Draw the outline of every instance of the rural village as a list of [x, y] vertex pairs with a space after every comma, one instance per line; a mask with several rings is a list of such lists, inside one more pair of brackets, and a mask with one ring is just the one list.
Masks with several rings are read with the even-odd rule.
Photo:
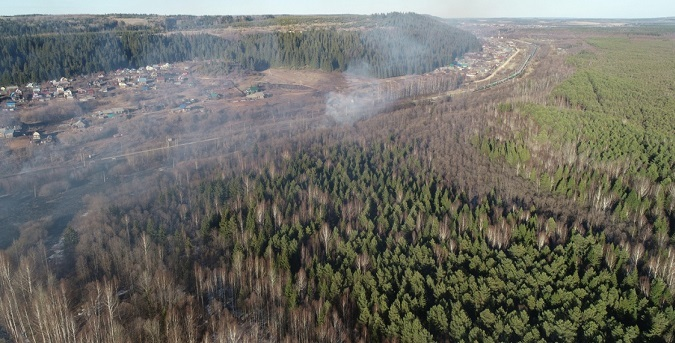
[[[76, 132], [94, 128], [111, 121], [151, 112], [183, 113], [194, 111], [214, 110], [221, 106], [228, 106], [262, 100], [271, 97], [301, 91], [317, 91], [326, 92], [341, 88], [332, 89], [326, 84], [320, 86], [307, 84], [302, 80], [265, 78], [262, 73], [237, 72], [218, 79], [203, 72], [201, 66], [212, 64], [207, 62], [191, 62], [156, 64], [134, 69], [122, 69], [108, 73], [103, 72], [69, 79], [64, 77], [44, 83], [29, 83], [21, 86], [5, 85], [0, 88], [0, 138], [8, 139], [15, 138], [12, 147], [24, 147], [28, 144], [54, 143], [59, 132], [67, 131]], [[518, 43], [501, 37], [485, 37], [483, 41], [482, 52], [468, 53], [451, 65], [440, 68], [429, 74], [435, 75], [446, 74], [460, 75], [466, 84], [485, 80], [518, 53]], [[49, 119], [21, 121], [18, 113], [38, 110], [56, 102], [81, 102], [90, 112], [71, 116], [67, 121], [55, 122]], [[416, 79], [428, 77], [428, 75], [412, 76]], [[411, 76], [393, 78], [410, 80]], [[372, 81], [363, 81], [370, 87]], [[114, 137], [121, 137], [124, 133], [119, 133]], [[294, 73], [290, 71], [286, 75]]]

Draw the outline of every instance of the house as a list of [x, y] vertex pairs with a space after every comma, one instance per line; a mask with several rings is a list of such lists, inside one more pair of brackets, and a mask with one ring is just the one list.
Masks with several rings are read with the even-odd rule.
[[64, 91], [64, 96], [66, 99], [70, 99], [74, 97], [73, 96], [72, 90], [68, 89]]
[[42, 138], [40, 133], [36, 131], [33, 134], [33, 141], [36, 142], [40, 142]]
[[142, 84], [146, 84], [148, 81], [148, 79], [144, 77], [140, 77], [139, 79], [138, 77], [138, 83]]
[[267, 96], [262, 92], [257, 92], [247, 95], [246, 98], [248, 100], [258, 100], [263, 99]]
[[88, 122], [84, 119], [81, 119], [72, 125], [75, 127], [79, 129], [83, 129], [87, 127], [88, 126]]
[[47, 101], [51, 99], [52, 95], [52, 93], [48, 90], [42, 90], [39, 95], [38, 98], [40, 101]]
[[101, 110], [103, 111], [99, 111], [93, 116], [97, 116], [101, 118], [106, 118], [104, 117], [111, 118], [115, 116], [115, 115], [122, 114], [125, 112], [125, 108], [110, 108], [112, 109]]
[[10, 109], [12, 109], [16, 108], [16, 102], [14, 101], [10, 101], [6, 102], [6, 107]]
[[21, 99], [23, 95], [23, 92], [19, 89], [17, 89], [11, 93], [10, 96], [13, 100]]

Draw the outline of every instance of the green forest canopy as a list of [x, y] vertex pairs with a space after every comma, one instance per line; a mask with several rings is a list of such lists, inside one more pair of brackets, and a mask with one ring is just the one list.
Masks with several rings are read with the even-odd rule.
[[506, 117], [512, 111], [526, 120], [535, 121], [537, 129], [523, 127], [514, 131], [512, 139], [500, 142], [488, 139], [478, 143], [483, 151], [493, 157], [504, 156], [509, 164], [533, 168], [524, 173], [543, 188], [577, 200], [583, 204], [611, 213], [615, 218], [617, 227], [623, 227], [631, 240], [646, 230], [672, 236], [675, 218], [672, 204], [665, 199], [675, 190], [673, 183], [675, 172], [675, 65], [672, 55], [672, 42], [666, 39], [650, 38], [603, 37], [587, 39], [591, 47], [572, 57], [568, 61], [578, 69], [572, 76], [554, 89], [548, 106], [530, 104], [504, 105], [500, 107]]
[[0, 84], [20, 84], [126, 68], [136, 68], [152, 64], [200, 59], [224, 59], [254, 70], [262, 70], [272, 67], [309, 68], [330, 71], [344, 71], [352, 64], [368, 63], [373, 76], [386, 77], [424, 73], [448, 64], [465, 52], [479, 50], [480, 45], [476, 37], [432, 18], [414, 14], [393, 13], [368, 17], [375, 23], [371, 28], [359, 30], [314, 29], [307, 31], [279, 31], [244, 35], [236, 39], [227, 39], [208, 34], [158, 33], [148, 28], [132, 30], [113, 21], [102, 19], [98, 25], [90, 24], [91, 30], [81, 30], [71, 33], [19, 34], [23, 32], [41, 32], [44, 28], [31, 29], [2, 20], [0, 44]]
[[[77, 299], [89, 299], [88, 293], [116, 279], [118, 289], [131, 290], [124, 302], [125, 317], [102, 313], [89, 317], [77, 335], [85, 335], [101, 319], [101, 337], [132, 337], [140, 341], [169, 340], [174, 330], [153, 331], [133, 325], [138, 321], [160, 321], [166, 328], [176, 325], [199, 338], [217, 334], [217, 330], [237, 327], [232, 321], [221, 327], [195, 324], [204, 321], [220, 321], [234, 315], [251, 328], [262, 328], [266, 339], [319, 341], [368, 339], [375, 340], [395, 339], [404, 342], [451, 341], [637, 341], [669, 339], [675, 332], [672, 290], [662, 279], [639, 276], [639, 258], [590, 230], [587, 234], [532, 209], [524, 209], [493, 194], [473, 200], [422, 165], [413, 145], [377, 144], [365, 147], [348, 142], [327, 148], [319, 143], [288, 159], [277, 160], [260, 172], [249, 171], [184, 189], [174, 184], [142, 206], [117, 204], [102, 212], [100, 234], [69, 230], [64, 233], [66, 265], [77, 262], [77, 268], [64, 271], [67, 281], [93, 286], [74, 290]], [[39, 292], [44, 292], [38, 277], [3, 281], [3, 287], [13, 286], [28, 302], [37, 300], [27, 292], [26, 279]], [[9, 302], [10, 311], [0, 315], [5, 324], [21, 308]], [[186, 233], [193, 218], [201, 218], [199, 231]], [[112, 247], [127, 247], [132, 253], [122, 255]], [[189, 316], [176, 322], [175, 315], [188, 310]], [[191, 203], [190, 208], [179, 211], [183, 202]]]

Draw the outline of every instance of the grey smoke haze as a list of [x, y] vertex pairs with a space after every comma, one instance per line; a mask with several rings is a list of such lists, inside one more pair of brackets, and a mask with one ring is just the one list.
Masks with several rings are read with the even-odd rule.
[[[385, 107], [385, 102], [377, 96], [377, 90], [382, 80], [375, 79], [372, 72], [372, 67], [365, 62], [361, 62], [354, 65], [350, 65], [347, 71], [343, 73], [346, 83], [345, 89], [328, 93], [326, 103], [326, 115], [330, 116], [336, 122], [340, 124], [351, 124], [359, 120], [377, 113]], [[372, 87], [366, 87], [369, 83]]]
[[[399, 80], [377, 79], [375, 67], [364, 61], [351, 63], [343, 74], [346, 82], [346, 88], [342, 90], [331, 92], [327, 95], [326, 106], [326, 114], [334, 119], [339, 124], [350, 124], [378, 113], [386, 108], [390, 104], [400, 99], [404, 94], [404, 89], [410, 85]], [[415, 38], [406, 32], [398, 32], [385, 28], [380, 28], [369, 32], [367, 38], [383, 56], [396, 56], [398, 60], [386, 61], [377, 61], [379, 68], [384, 69], [402, 67], [401, 61], [405, 67], [422, 56], [426, 56], [430, 52], [429, 47], [419, 43]], [[409, 74], [408, 69], [401, 74]]]

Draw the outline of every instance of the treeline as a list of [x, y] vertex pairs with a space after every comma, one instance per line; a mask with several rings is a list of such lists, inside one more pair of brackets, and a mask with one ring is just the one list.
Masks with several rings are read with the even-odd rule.
[[[346, 31], [330, 30], [326, 31], [290, 32], [252, 35], [243, 40], [242, 54], [239, 58], [251, 68], [265, 68], [269, 66], [299, 68], [305, 67], [330, 71], [345, 71], [350, 66], [380, 78], [394, 77], [409, 74], [421, 74], [449, 64], [457, 57], [469, 51], [480, 50], [480, 42], [472, 35], [422, 15], [393, 13], [386, 15], [373, 16], [378, 27], [364, 31]], [[233, 57], [237, 57], [238, 50]]]
[[124, 21], [111, 18], [107, 16], [81, 16], [73, 17], [65, 16], [61, 17], [45, 16], [24, 16], [22, 17], [0, 18], [0, 31], [3, 37], [66, 33], [70, 34], [76, 33], [139, 30], [157, 30], [158, 28], [154, 25], [127, 25]]
[[255, 16], [249, 15], [240, 15], [236, 16], [228, 15], [204, 16], [180, 15], [176, 16], [171, 16], [164, 18], [163, 28], [168, 31], [192, 30], [201, 29], [206, 29], [231, 26], [232, 25], [240, 25], [251, 24], [257, 26], [266, 24], [276, 17], [272, 15]]
[[199, 58], [208, 59], [224, 56], [230, 42], [211, 35], [202, 34], [196, 35], [159, 35], [142, 32], [127, 31], [122, 33], [91, 33], [1, 38], [3, 60], [0, 63], [0, 82], [4, 84], [33, 82], [105, 71], [106, 72], [122, 68], [136, 68], [161, 62], [175, 62]]
[[426, 17], [413, 14], [393, 14], [382, 16], [380, 27], [367, 31], [315, 30], [304, 32], [281, 32], [246, 35], [236, 39], [226, 39], [206, 34], [187, 35], [179, 34], [157, 34], [147, 31], [124, 31], [47, 35], [25, 35], [0, 38], [0, 84], [24, 83], [125, 68], [135, 68], [151, 64], [199, 59], [224, 59], [254, 70], [262, 70], [272, 67], [309, 68], [331, 71], [345, 71], [351, 66], [367, 65], [366, 71], [372, 76], [385, 77], [423, 73], [452, 62], [454, 58], [470, 50], [481, 49], [478, 40], [472, 35]]

